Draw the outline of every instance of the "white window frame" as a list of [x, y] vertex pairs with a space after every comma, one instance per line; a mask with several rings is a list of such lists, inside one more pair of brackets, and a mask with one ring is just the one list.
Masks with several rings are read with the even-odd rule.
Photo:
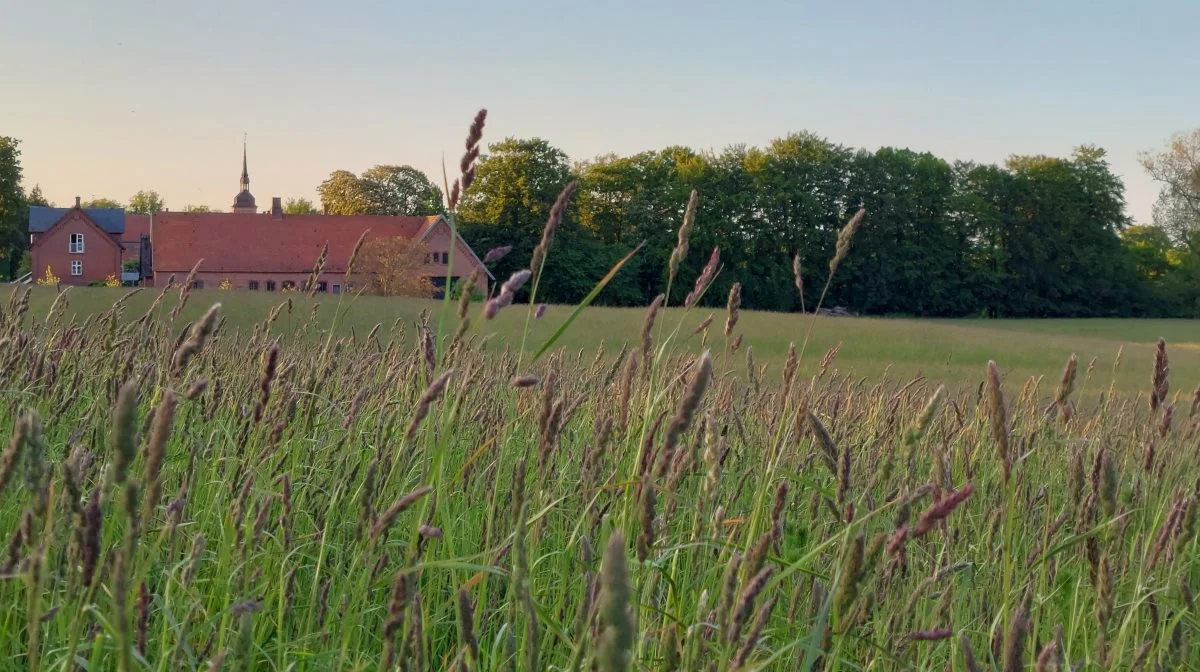
[[[85, 251], [85, 241], [83, 233], [71, 233], [69, 241], [69, 253], [74, 254], [83, 254]], [[76, 244], [76, 237], [78, 237], [78, 244]]]
[[71, 275], [77, 277], [83, 275], [83, 262], [80, 260], [71, 260]]

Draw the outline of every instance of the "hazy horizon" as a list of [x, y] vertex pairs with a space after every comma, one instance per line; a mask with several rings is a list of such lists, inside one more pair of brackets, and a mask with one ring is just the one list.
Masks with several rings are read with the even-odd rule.
[[237, 191], [243, 133], [248, 133], [251, 189], [263, 209], [273, 196], [316, 198], [316, 186], [335, 168], [360, 172], [376, 163], [410, 164], [440, 184], [442, 154], [453, 167], [471, 117], [480, 106], [490, 110], [485, 143], [508, 137], [543, 137], [576, 160], [683, 145], [718, 151], [732, 144], [764, 145], [772, 139], [803, 130], [857, 148], [907, 147], [946, 158], [998, 163], [1011, 154], [1067, 155], [1076, 144], [1101, 145], [1126, 186], [1127, 212], [1138, 222], [1148, 222], [1158, 189], [1138, 164], [1138, 152], [1160, 148], [1171, 134], [1199, 126], [1200, 91], [1179, 85], [1178, 74], [1200, 70], [1200, 53], [1188, 48], [1190, 27], [1200, 23], [1200, 2], [1013, 4], [975, 8], [942, 1], [902, 7], [880, 2], [806, 8], [773, 0], [736, 8], [719, 3], [612, 3], [590, 7], [526, 2], [494, 7], [400, 3], [213, 4], [182, 7], [118, 0], [101, 7], [74, 2], [13, 3], [0, 30], [0, 59], [22, 65], [0, 74], [8, 103], [0, 111], [0, 133], [20, 138], [26, 185], [37, 185], [59, 206], [100, 196], [125, 201], [139, 189], [156, 189], [173, 211], [195, 203], [226, 211]]

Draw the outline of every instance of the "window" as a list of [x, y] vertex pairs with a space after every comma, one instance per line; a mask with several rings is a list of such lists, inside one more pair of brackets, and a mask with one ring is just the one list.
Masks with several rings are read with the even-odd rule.
[[204, 287], [204, 282], [201, 280], [195, 280], [197, 281], [193, 281], [192, 286], [193, 289], [203, 289]]
[[323, 281], [319, 281], [317, 284], [317, 293], [325, 293], [328, 291], [328, 287], [327, 282]]
[[259, 282], [257, 281], [249, 281], [248, 284], [248, 288], [249, 290], [253, 290], [255, 291], [259, 289]]
[[71, 272], [72, 276], [81, 276], [83, 273], [83, 262], [79, 260], [73, 260], [71, 263]]
[[69, 246], [69, 252], [73, 254], [81, 254], [85, 252], [84, 243], [84, 234], [80, 233], [73, 233], [70, 235]]
[[427, 265], [431, 263], [431, 255], [427, 253], [425, 256], [425, 264]]
[[332, 293], [336, 295], [341, 293], [341, 285], [336, 283], [332, 285]]
[[297, 284], [293, 281], [285, 280], [282, 285], [283, 290], [294, 290]]
[[266, 291], [271, 292], [276, 291], [276, 281], [266, 281]]

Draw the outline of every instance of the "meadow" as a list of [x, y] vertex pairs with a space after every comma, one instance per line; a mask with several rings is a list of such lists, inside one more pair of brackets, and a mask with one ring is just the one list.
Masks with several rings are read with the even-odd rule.
[[[1131, 395], [1146, 391], [1147, 362], [1152, 360], [1155, 342], [1161, 337], [1171, 344], [1174, 376], [1190, 384], [1200, 383], [1200, 321], [1169, 319], [1071, 319], [953, 320], [820, 317], [821, 328], [812, 330], [808, 349], [819, 354], [841, 345], [834, 368], [846, 375], [906, 382], [919, 376], [952, 387], [976, 386], [989, 359], [1003, 364], [1006, 378], [1024, 383], [1029, 378], [1055, 378], [1070, 355], [1075, 354], [1102, 384], [1080, 390], [1089, 398], [1108, 388]], [[238, 291], [196, 290], [177, 321], [189, 322], [199, 318], [210, 304], [220, 301], [226, 331], [248, 333], [275, 307], [290, 299], [290, 309], [280, 312], [274, 326], [279, 333], [297, 332], [308, 324], [315, 325], [303, 333], [320, 341], [329, 326], [341, 337], [363, 336], [378, 326], [380, 340], [402, 339], [425, 311], [440, 311], [440, 302], [419, 298], [359, 296], [350, 304], [332, 295], [279, 294]], [[739, 362], [727, 357], [728, 364], [744, 374], [746, 351], [770, 374], [778, 373], [787, 358], [789, 344], [803, 342], [814, 316], [744, 310], [740, 312], [739, 331], [747, 345]], [[608, 361], [624, 346], [637, 344], [645, 309], [592, 307], [584, 311], [556, 344], [572, 352], [606, 349]], [[525, 348], [532, 353], [571, 313], [573, 306], [550, 305], [542, 318], [527, 322], [524, 312], [504, 311], [491, 321], [476, 323], [473, 334], [488, 338], [485, 350]], [[60, 299], [55, 288], [33, 287], [29, 314], [43, 320], [56, 298], [65, 318], [85, 322], [101, 315], [129, 289], [73, 288]], [[708, 344], [691, 331], [711, 314], [719, 319], [725, 308], [667, 308], [661, 311], [664, 322], [688, 328], [674, 344], [678, 351], [699, 354]], [[157, 296], [149, 288], [125, 299], [124, 320], [139, 319]], [[810, 375], [818, 369], [819, 357], [799, 363], [800, 374]], [[1118, 353], [1125, 362], [1138, 362], [1117, 367]]]
[[175, 287], [132, 294], [119, 290], [14, 290], [0, 319], [0, 421], [12, 434], [0, 461], [0, 531], [6, 535], [0, 575], [0, 669], [27, 670], [422, 670], [861, 670], [1182, 669], [1200, 659], [1194, 594], [1197, 575], [1197, 363], [1193, 349], [1153, 342], [1153, 333], [1187, 336], [1188, 323], [983, 323], [813, 318], [741, 312], [734, 301], [698, 332], [708, 308], [586, 309], [555, 339], [570, 307], [506, 306], [488, 321], [481, 306], [385, 299], [195, 292]]

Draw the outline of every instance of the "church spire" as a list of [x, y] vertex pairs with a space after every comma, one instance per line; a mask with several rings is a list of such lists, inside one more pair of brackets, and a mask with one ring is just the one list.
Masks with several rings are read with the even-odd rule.
[[249, 191], [249, 181], [247, 157], [246, 137], [244, 133], [243, 152], [243, 168], [241, 176], [240, 187], [241, 191]]
[[255, 199], [249, 190], [249, 182], [246, 140], [244, 135], [243, 146], [243, 167], [240, 182], [240, 190], [235, 199], [233, 206], [233, 212], [241, 214], [255, 214], [257, 211]]

